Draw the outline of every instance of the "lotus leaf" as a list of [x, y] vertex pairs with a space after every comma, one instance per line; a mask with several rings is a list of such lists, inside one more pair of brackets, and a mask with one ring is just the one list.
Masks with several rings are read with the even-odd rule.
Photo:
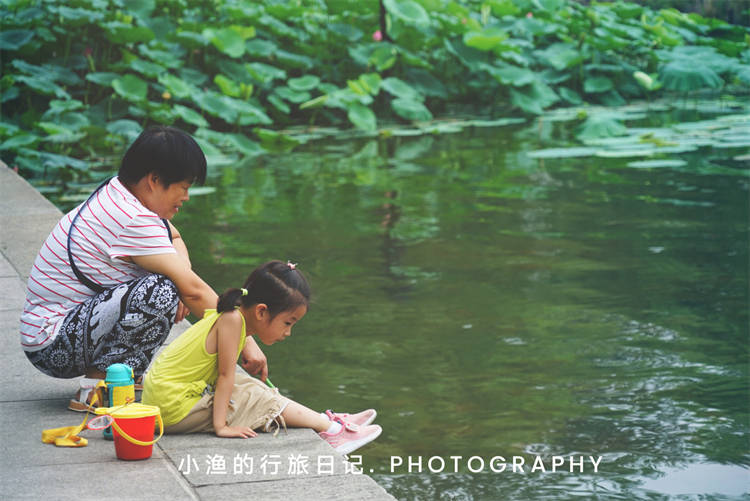
[[162, 65], [136, 58], [130, 62], [130, 67], [134, 70], [148, 77], [157, 77], [163, 73], [164, 73], [165, 69]]
[[198, 49], [206, 46], [210, 41], [200, 33], [195, 32], [186, 30], [178, 30], [173, 36], [185, 47], [189, 49]]
[[418, 93], [428, 96], [438, 97], [444, 99], [448, 97], [448, 92], [444, 84], [430, 73], [422, 69], [414, 68], [407, 70], [408, 82]]
[[[616, 107], [626, 105], [626, 100], [615, 90], [613, 89], [609, 91], [598, 95], [599, 101], [606, 106], [611, 107]], [[629, 117], [627, 119], [633, 119], [635, 118]]]
[[[507, 15], [514, 15], [519, 13], [520, 9], [514, 4], [513, 0], [490, 0], [485, 3], [490, 6], [492, 13], [496, 16], [500, 18]], [[464, 18], [468, 16], [468, 14], [464, 14]]]
[[265, 113], [263, 109], [249, 102], [230, 98], [225, 99], [229, 99], [237, 111], [238, 115], [238, 124], [244, 126], [249, 125], [262, 124], [267, 125], [273, 123], [270, 117]]
[[462, 124], [456, 124], [459, 125], [477, 127], [495, 127], [518, 124], [526, 122], [526, 119], [522, 118], [499, 118], [501, 119], [487, 120], [470, 120]]
[[722, 86], [724, 82], [716, 73], [707, 66], [697, 61], [693, 61], [686, 59], [679, 59], [668, 63], [661, 68], [660, 73], [660, 77], [666, 89], [684, 92], [688, 92], [705, 88], [717, 88]]
[[34, 35], [34, 31], [20, 29], [18, 30], [6, 30], [0, 31], [0, 50], [9, 50], [14, 51], [19, 49], [31, 41]]
[[536, 55], [552, 67], [558, 70], [562, 70], [578, 64], [584, 59], [584, 55], [573, 45], [568, 43], [555, 43], [542, 50], [536, 51]]
[[275, 151], [280, 152], [289, 151], [301, 143], [299, 139], [271, 130], [259, 128], [256, 128], [252, 130], [260, 138], [262, 147], [270, 151]]
[[212, 115], [221, 118], [228, 123], [235, 123], [238, 115], [237, 111], [228, 97], [212, 91], [200, 92], [194, 95], [194, 100], [203, 110]]
[[687, 165], [686, 161], [679, 159], [655, 159], [653, 160], [647, 160], [630, 162], [626, 165], [629, 167], [638, 168], [664, 168], [681, 167]]
[[605, 158], [622, 158], [635, 157], [650, 156], [654, 154], [655, 152], [654, 148], [642, 147], [635, 147], [631, 149], [616, 149], [600, 150], [596, 152], [595, 156]]
[[228, 96], [233, 97], [240, 97], [242, 92], [240, 86], [234, 81], [221, 74], [217, 74], [214, 78], [214, 82], [220, 89], [222, 93]]
[[571, 147], [567, 148], [556, 148], [544, 149], [527, 152], [527, 156], [531, 158], [542, 159], [549, 159], [553, 158], [557, 159], [564, 158], [582, 157], [593, 156], [598, 150], [598, 148], [590, 147]]
[[611, 116], [603, 115], [595, 115], [589, 117], [580, 127], [576, 136], [579, 140], [583, 140], [618, 136], [626, 134], [627, 129], [618, 119]]
[[[308, 101], [304, 103], [300, 104], [299, 108], [302, 109], [315, 108], [320, 107], [324, 105], [328, 99], [329, 95], [322, 95]], [[270, 101], [270, 96], [269, 99]]]
[[[267, 96], [268, 101], [277, 109], [283, 113], [288, 114], [291, 112], [291, 108], [281, 98], [274, 94], [271, 94]], [[300, 107], [300, 109], [304, 109], [303, 106], [307, 103], [303, 103]]]
[[265, 151], [258, 143], [241, 134], [228, 134], [227, 137], [229, 144], [240, 153], [245, 156], [255, 156], [264, 153]]
[[508, 64], [497, 62], [495, 66], [483, 63], [479, 66], [489, 73], [500, 82], [506, 85], [511, 85], [515, 87], [521, 87], [529, 84], [533, 82], [537, 79], [537, 75], [533, 71]]
[[258, 57], [271, 57], [274, 52], [279, 48], [274, 42], [258, 38], [254, 38], [245, 42], [245, 49], [248, 54]]
[[565, 0], [532, 0], [532, 4], [538, 8], [545, 11], [554, 13], [560, 10], [565, 4]]
[[12, 100], [17, 98], [20, 94], [19, 88], [14, 86], [7, 89], [2, 92], [2, 96], [0, 98], [0, 103], [4, 103]]
[[198, 127], [207, 127], [210, 125], [204, 117], [194, 110], [180, 104], [175, 104], [173, 107], [175, 114], [185, 122], [194, 125]]
[[123, 76], [112, 81], [111, 85], [117, 94], [129, 101], [141, 102], [145, 100], [148, 89], [148, 84], [137, 76], [129, 74]]
[[718, 148], [741, 148], [746, 149], [750, 148], [750, 140], [745, 140], [743, 141], [737, 141], [727, 142], [721, 141], [713, 143], [713, 147]]
[[479, 31], [469, 31], [463, 34], [463, 41], [465, 45], [482, 51], [489, 51], [494, 49], [501, 45], [503, 41], [507, 39], [508, 35], [506, 31], [498, 27], [486, 27]]
[[396, 114], [405, 119], [415, 121], [427, 121], [432, 119], [432, 113], [426, 108], [422, 102], [407, 97], [394, 99], [391, 103], [392, 108]]
[[518, 90], [514, 89], [510, 89], [511, 101], [512, 103], [526, 112], [534, 114], [539, 114], [543, 113], [543, 109], [553, 104], [559, 100], [559, 96], [546, 84], [537, 80], [530, 85], [524, 88]]
[[414, 101], [423, 101], [424, 97], [410, 85], [399, 79], [394, 77], [388, 77], [381, 82], [381, 87], [396, 98], [401, 98]]
[[309, 70], [315, 66], [314, 60], [307, 56], [277, 49], [273, 55], [282, 63], [295, 68], [300, 68], [304, 70]]
[[361, 30], [349, 24], [339, 23], [332, 23], [328, 25], [328, 29], [332, 32], [344, 38], [350, 42], [357, 42], [362, 39], [363, 33]]
[[368, 132], [374, 132], [377, 128], [377, 123], [375, 114], [371, 109], [358, 103], [353, 103], [348, 107], [348, 111], [347, 115], [349, 120], [359, 129]]
[[419, 4], [411, 0], [383, 0], [383, 4], [390, 15], [406, 23], [421, 26], [426, 26], [430, 24], [430, 19], [424, 8]]
[[120, 136], [124, 136], [129, 141], [134, 140], [143, 130], [139, 123], [132, 120], [122, 119], [124, 120], [116, 120], [107, 124], [107, 132]]
[[216, 187], [212, 186], [191, 186], [188, 191], [190, 197], [200, 196], [212, 194], [216, 192]]
[[146, 42], [154, 39], [154, 33], [148, 28], [140, 26], [135, 26], [117, 21], [113, 21], [99, 25], [105, 29], [105, 33], [110, 42], [120, 44], [125, 44], [141, 42]]
[[580, 95], [576, 92], [566, 87], [559, 87], [557, 90], [562, 98], [569, 103], [575, 105], [579, 105], [583, 103], [583, 100]]
[[183, 80], [175, 76], [168, 73], [163, 73], [158, 76], [158, 82], [164, 86], [174, 97], [183, 98], [190, 96], [193, 92], [193, 88]]
[[266, 84], [278, 79], [286, 79], [286, 71], [264, 63], [256, 62], [245, 65], [254, 79], [261, 83]]
[[392, 67], [396, 63], [398, 51], [395, 48], [386, 46], [381, 46], [372, 51], [367, 61], [367, 66], [372, 65], [379, 71], [385, 71]]
[[[70, 167], [77, 170], [85, 170], [89, 168], [89, 163], [83, 160], [76, 159], [68, 156], [44, 152], [33, 152], [40, 162], [43, 167], [50, 168], [59, 168]], [[29, 149], [24, 152], [28, 153]]]
[[67, 100], [56, 100], [52, 99], [49, 104], [49, 108], [42, 117], [42, 119], [47, 119], [50, 117], [55, 116], [61, 113], [72, 111], [80, 109], [84, 107], [84, 105], [81, 101], [73, 99]]
[[596, 76], [592, 77], [589, 77], [584, 80], [584, 91], [587, 93], [600, 93], [608, 91], [613, 89], [614, 85], [611, 79], [607, 77], [601, 76]]
[[251, 37], [244, 37], [243, 32], [241, 27], [231, 26], [217, 30], [209, 28], [203, 30], [202, 35], [212, 43], [217, 49], [233, 58], [239, 58], [245, 53], [245, 39]]
[[10, 138], [3, 142], [0, 146], [0, 150], [14, 150], [24, 146], [29, 146], [35, 144], [40, 140], [39, 136], [35, 134], [25, 133], [21, 133]]
[[280, 97], [290, 102], [295, 103], [302, 103], [306, 101], [310, 100], [311, 96], [309, 92], [298, 92], [293, 90], [288, 87], [284, 86], [280, 86], [275, 89], [274, 92], [276, 94]]
[[444, 41], [445, 48], [452, 54], [457, 57], [459, 61], [465, 65], [470, 69], [476, 69], [480, 63], [486, 63], [486, 55], [482, 52], [476, 49], [471, 48], [460, 42], [451, 40], [446, 38]]
[[311, 90], [317, 87], [320, 82], [320, 78], [314, 75], [307, 75], [302, 77], [289, 79], [287, 83], [289, 88], [297, 92], [302, 92]]
[[45, 78], [33, 76], [22, 75], [14, 78], [18, 82], [23, 83], [35, 90], [43, 94], [50, 95], [52, 94], [59, 98], [70, 98], [69, 94], [64, 89], [54, 82]]

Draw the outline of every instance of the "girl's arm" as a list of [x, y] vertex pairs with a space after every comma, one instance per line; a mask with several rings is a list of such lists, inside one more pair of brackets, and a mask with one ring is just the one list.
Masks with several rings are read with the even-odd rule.
[[234, 384], [234, 378], [238, 349], [242, 335], [242, 323], [241, 314], [237, 311], [230, 311], [222, 314], [216, 322], [217, 355], [218, 373], [213, 403], [213, 424], [216, 435], [220, 437], [240, 437], [245, 438], [254, 437], [258, 434], [248, 427], [231, 427], [227, 425], [226, 419], [228, 407]]

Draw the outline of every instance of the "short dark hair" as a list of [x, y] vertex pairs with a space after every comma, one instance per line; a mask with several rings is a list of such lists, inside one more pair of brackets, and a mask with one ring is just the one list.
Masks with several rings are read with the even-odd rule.
[[167, 126], [152, 126], [143, 131], [130, 146], [123, 157], [118, 176], [124, 184], [134, 184], [150, 173], [155, 173], [165, 187], [177, 182], [185, 181], [201, 185], [205, 182], [207, 166], [205, 155], [198, 144], [190, 135], [179, 129]]
[[241, 305], [246, 307], [261, 303], [266, 304], [272, 319], [279, 313], [293, 310], [300, 306], [309, 307], [310, 299], [310, 290], [307, 280], [300, 270], [294, 265], [276, 260], [265, 263], [254, 270], [247, 279], [242, 287], [248, 292], [243, 297], [241, 288], [227, 289], [219, 298], [217, 302], [217, 309], [219, 313], [232, 310], [236, 306]]

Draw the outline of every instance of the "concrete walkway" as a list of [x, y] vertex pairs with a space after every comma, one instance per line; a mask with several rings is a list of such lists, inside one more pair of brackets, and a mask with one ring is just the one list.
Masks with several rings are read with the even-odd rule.
[[[77, 380], [57, 380], [43, 375], [28, 362], [19, 345], [18, 323], [24, 300], [25, 283], [37, 251], [62, 214], [24, 180], [0, 162], [0, 358], [5, 380], [0, 391], [0, 425], [4, 447], [0, 459], [0, 499], [63, 500], [224, 500], [228, 499], [289, 500], [343, 499], [360, 500], [390, 500], [395, 499], [367, 475], [351, 472], [351, 465], [308, 428], [282, 432], [276, 437], [266, 433], [247, 440], [218, 438], [210, 434], [164, 436], [154, 447], [152, 459], [129, 462], [116, 459], [113, 443], [103, 439], [100, 432], [86, 430], [81, 434], [89, 440], [88, 446], [80, 448], [60, 448], [40, 442], [42, 429], [79, 424], [84, 416], [67, 410], [67, 402], [77, 389]], [[171, 340], [186, 327], [184, 321], [169, 334]]]

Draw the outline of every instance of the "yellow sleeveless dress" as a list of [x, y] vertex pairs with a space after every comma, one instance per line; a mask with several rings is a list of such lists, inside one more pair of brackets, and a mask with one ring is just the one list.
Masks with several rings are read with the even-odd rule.
[[[207, 309], [203, 318], [192, 326], [166, 347], [156, 358], [144, 379], [142, 403], [159, 406], [165, 427], [182, 421], [201, 398], [207, 386], [214, 387], [218, 376], [218, 353], [209, 354], [206, 350], [206, 339], [212, 327], [221, 314], [214, 309]], [[242, 322], [242, 338], [238, 348], [238, 359], [246, 341], [244, 316]]]

